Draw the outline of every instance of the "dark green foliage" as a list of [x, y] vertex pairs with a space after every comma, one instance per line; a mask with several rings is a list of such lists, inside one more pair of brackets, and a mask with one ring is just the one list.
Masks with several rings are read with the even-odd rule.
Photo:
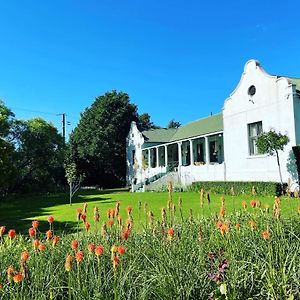
[[202, 188], [207, 191], [213, 193], [219, 194], [230, 195], [234, 192], [235, 195], [247, 194], [251, 194], [254, 186], [257, 195], [278, 195], [282, 194], [281, 184], [277, 182], [232, 182], [228, 181], [224, 182], [224, 181], [217, 182], [209, 181], [203, 182], [194, 182], [189, 188], [189, 190], [194, 191], [198, 191]]
[[296, 146], [292, 147], [292, 149], [295, 157], [295, 161], [297, 169], [298, 177], [298, 181], [299, 183], [300, 175], [300, 146]]
[[86, 175], [84, 185], [98, 185], [102, 187], [110, 187], [124, 185], [126, 173], [126, 139], [132, 121], [137, 121], [137, 109], [135, 105], [131, 103], [127, 94], [122, 92], [112, 91], [96, 98], [93, 104], [83, 112], [79, 123], [70, 136], [70, 151], [69, 159], [75, 162], [79, 173], [83, 173]]
[[180, 127], [181, 125], [181, 123], [180, 122], [175, 120], [176, 119], [171, 119], [173, 120], [170, 120], [167, 126], [168, 129], [172, 128], [176, 128], [175, 129]]
[[143, 131], [151, 129], [156, 129], [160, 128], [160, 127], [154, 124], [151, 120], [151, 118], [149, 114], [148, 113], [144, 113], [138, 116], [138, 118], [137, 125], [140, 131]]

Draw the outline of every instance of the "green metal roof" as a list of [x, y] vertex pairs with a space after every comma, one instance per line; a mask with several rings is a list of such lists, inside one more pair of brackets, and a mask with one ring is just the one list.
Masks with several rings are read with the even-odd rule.
[[288, 78], [290, 77], [287, 78], [290, 83], [294, 85], [296, 85], [296, 89], [299, 90], [300, 90], [300, 78]]
[[214, 115], [195, 121], [192, 122], [184, 126], [178, 128], [176, 132], [172, 137], [170, 141], [171, 142], [188, 138], [198, 136], [215, 132], [219, 131], [223, 131], [223, 115], [224, 114], [221, 113]]
[[218, 114], [214, 115], [200, 119], [201, 120], [194, 121], [186, 125], [182, 126], [177, 129], [153, 129], [146, 131], [142, 132], [146, 139], [145, 144], [145, 148], [147, 143], [150, 147], [150, 143], [154, 143], [158, 144], [161, 143], [174, 142], [180, 140], [198, 136], [220, 131], [223, 131], [223, 117], [222, 112]]
[[159, 129], [152, 129], [145, 131], [142, 132], [142, 133], [146, 138], [146, 142], [153, 143], [163, 143], [168, 142], [175, 133], [177, 129], [171, 129], [161, 128]]

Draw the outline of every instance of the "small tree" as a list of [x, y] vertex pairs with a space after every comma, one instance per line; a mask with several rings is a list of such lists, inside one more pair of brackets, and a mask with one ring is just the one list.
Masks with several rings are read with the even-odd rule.
[[170, 120], [167, 126], [168, 129], [174, 128], [176, 129], [180, 127], [181, 125], [181, 123], [180, 122], [175, 120], [176, 119], [171, 119], [173, 120]]
[[69, 185], [69, 197], [70, 205], [72, 205], [72, 199], [74, 195], [78, 190], [83, 179], [84, 179], [84, 175], [77, 175], [76, 164], [73, 162], [65, 165], [65, 170], [67, 181]]
[[267, 153], [272, 156], [276, 154], [277, 161], [282, 189], [283, 192], [283, 184], [281, 170], [278, 151], [283, 151], [284, 147], [284, 146], [288, 144], [289, 140], [288, 136], [280, 133], [281, 132], [277, 133], [272, 129], [268, 132], [266, 132], [259, 135], [256, 142], [257, 147], [259, 152], [262, 153]]

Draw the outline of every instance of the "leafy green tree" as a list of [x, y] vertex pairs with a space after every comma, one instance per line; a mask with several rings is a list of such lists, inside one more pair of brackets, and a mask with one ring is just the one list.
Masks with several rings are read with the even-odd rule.
[[283, 151], [284, 147], [288, 144], [289, 140], [288, 136], [280, 133], [275, 132], [274, 130], [270, 130], [269, 132], [266, 132], [259, 135], [256, 142], [256, 145], [260, 153], [266, 153], [272, 156], [272, 155], [276, 155], [278, 168], [279, 170], [280, 180], [282, 188], [282, 192], [283, 190], [283, 185], [279, 155], [278, 151]]
[[180, 122], [175, 120], [176, 119], [171, 119], [173, 120], [170, 120], [167, 126], [168, 129], [175, 128], [175, 129], [180, 127], [181, 125], [181, 123]]
[[78, 125], [71, 134], [69, 144], [70, 160], [76, 163], [79, 173], [83, 173], [86, 175], [84, 183], [88, 185], [99, 185], [103, 187], [108, 187], [119, 186], [125, 184], [126, 168], [126, 140], [130, 127], [131, 121], [138, 121], [137, 107], [131, 103], [128, 94], [114, 90], [96, 98], [93, 104], [82, 113], [80, 121]]
[[140, 131], [143, 131], [151, 129], [156, 129], [160, 128], [160, 127], [154, 124], [151, 120], [151, 118], [149, 114], [148, 113], [144, 113], [138, 116], [138, 120], [137, 125]]
[[72, 204], [72, 199], [73, 197], [80, 187], [81, 183], [84, 178], [84, 175], [82, 174], [78, 175], [77, 173], [76, 164], [73, 162], [70, 163], [65, 165], [65, 170], [67, 181], [69, 185], [69, 202], [71, 206]]

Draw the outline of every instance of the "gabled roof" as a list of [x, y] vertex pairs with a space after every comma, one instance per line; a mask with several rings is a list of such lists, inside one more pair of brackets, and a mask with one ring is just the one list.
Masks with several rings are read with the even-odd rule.
[[175, 133], [177, 129], [172, 129], [160, 128], [158, 129], [152, 129], [145, 131], [142, 132], [146, 139], [146, 142], [153, 143], [162, 143], [169, 142], [172, 137]]
[[145, 147], [151, 146], [151, 143], [155, 144], [173, 142], [189, 138], [203, 135], [215, 132], [223, 131], [223, 117], [222, 112], [218, 114], [214, 115], [200, 119], [201, 120], [194, 121], [178, 128], [179, 129], [153, 129], [141, 132], [145, 137]]

